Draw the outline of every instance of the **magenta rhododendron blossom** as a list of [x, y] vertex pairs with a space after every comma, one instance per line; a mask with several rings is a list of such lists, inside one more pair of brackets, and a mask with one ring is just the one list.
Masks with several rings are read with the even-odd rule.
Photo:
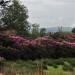
[[71, 42], [63, 41], [63, 44], [70, 47], [75, 47], [75, 42]]
[[[75, 47], [75, 42], [61, 41], [60, 43], [59, 40], [49, 39], [49, 37], [47, 36], [39, 37], [35, 39], [31, 39], [29, 40], [19, 36], [10, 36], [11, 40], [18, 46], [24, 45], [25, 46], [32, 45], [33, 46], [38, 45], [42, 45], [44, 41], [45, 42], [47, 46], [47, 42], [49, 45], [57, 46], [58, 44], [59, 46], [64, 45], [71, 47]], [[44, 43], [44, 45], [45, 45], [45, 44]]]
[[[21, 47], [30, 46], [31, 45], [31, 46], [40, 46], [40, 47], [49, 46], [50, 45], [50, 46], [62, 46], [62, 45], [68, 46], [68, 47], [75, 47], [75, 42], [69, 42], [69, 41], [60, 41], [61, 40], [51, 39], [49, 38], [49, 36], [43, 36], [43, 37], [39, 37], [34, 39], [28, 39], [20, 36], [8, 36], [9, 39], [10, 39], [11, 42], [11, 41], [14, 47], [14, 48], [21, 48]], [[0, 41], [2, 41], [2, 39], [5, 39], [4, 36], [0, 36]], [[9, 43], [9, 46], [7, 47], [11, 48]], [[1, 44], [0, 44], [1, 45]], [[0, 46], [1, 47], [1, 46]], [[2, 47], [3, 47], [3, 46]]]

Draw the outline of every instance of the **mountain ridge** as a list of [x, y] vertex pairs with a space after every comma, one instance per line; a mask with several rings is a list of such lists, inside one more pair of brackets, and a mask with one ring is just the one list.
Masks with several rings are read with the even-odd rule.
[[[59, 31], [58, 27], [48, 27], [50, 28], [46, 28], [47, 32], [58, 32]], [[65, 32], [71, 32], [72, 31], [72, 27], [62, 27], [62, 31]]]

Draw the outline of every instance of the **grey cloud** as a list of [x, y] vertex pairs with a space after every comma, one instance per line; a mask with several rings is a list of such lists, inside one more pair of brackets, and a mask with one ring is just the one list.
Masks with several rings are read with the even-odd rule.
[[28, 7], [29, 13], [29, 20], [31, 23], [35, 23], [35, 22], [40, 24], [41, 27], [45, 27], [56, 26], [62, 25], [63, 26], [74, 26], [75, 20], [75, 9], [74, 11], [75, 7], [75, 0], [22, 0], [22, 1], [25, 5], [26, 6]]

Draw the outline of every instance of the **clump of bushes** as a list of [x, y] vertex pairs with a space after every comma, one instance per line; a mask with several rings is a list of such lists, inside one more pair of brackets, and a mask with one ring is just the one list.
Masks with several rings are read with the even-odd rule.
[[63, 70], [68, 71], [74, 71], [74, 70], [73, 66], [69, 63], [68, 62], [64, 62], [63, 69]]
[[53, 39], [50, 39], [49, 36], [37, 37], [39, 38], [33, 39], [29, 39], [19, 36], [1, 36], [0, 34], [0, 56], [4, 57], [6, 59], [10, 59], [8, 60], [13, 59], [13, 60], [16, 59], [21, 59], [25, 60], [32, 59], [32, 60], [46, 58], [56, 58], [54, 59], [58, 58], [62, 58], [75, 57], [75, 42], [61, 41]]

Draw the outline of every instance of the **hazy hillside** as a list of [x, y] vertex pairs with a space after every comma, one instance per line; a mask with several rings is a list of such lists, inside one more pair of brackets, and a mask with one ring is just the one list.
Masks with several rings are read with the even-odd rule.
[[[47, 32], [57, 32], [58, 31], [58, 27], [49, 27], [51, 28], [47, 28]], [[62, 28], [64, 32], [69, 32], [73, 29], [70, 27], [64, 27]]]

